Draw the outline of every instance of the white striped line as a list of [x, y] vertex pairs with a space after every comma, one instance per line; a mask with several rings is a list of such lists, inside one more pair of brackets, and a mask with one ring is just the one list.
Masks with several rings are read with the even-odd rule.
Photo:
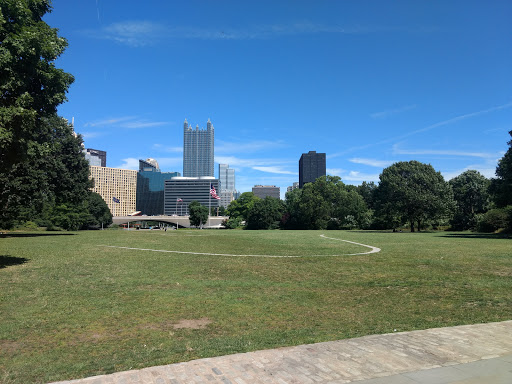
[[326, 239], [341, 241], [346, 242], [357, 245], [366, 247], [371, 248], [371, 251], [367, 252], [349, 254], [331, 255], [306, 255], [302, 256], [290, 255], [254, 255], [234, 254], [212, 253], [195, 252], [187, 251], [159, 250], [155, 249], [151, 249], [128, 247], [119, 246], [103, 245], [98, 246], [112, 248], [133, 250], [146, 251], [166, 253], [189, 254], [215, 256], [238, 257], [253, 257], [276, 258], [290, 258], [313, 257], [335, 257], [344, 256], [361, 255], [374, 253], [382, 251], [381, 249], [376, 247], [371, 246], [350, 241], [335, 238], [331, 238], [324, 235], [319, 236]]

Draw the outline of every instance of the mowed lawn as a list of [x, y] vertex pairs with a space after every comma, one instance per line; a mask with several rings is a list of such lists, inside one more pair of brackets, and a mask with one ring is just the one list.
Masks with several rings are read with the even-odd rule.
[[[69, 233], [40, 232], [4, 235], [0, 240], [0, 383], [44, 383], [219, 355], [398, 331], [512, 319], [512, 240], [495, 236], [464, 233], [395, 233], [352, 231], [259, 231], [224, 230], [136, 231], [109, 230]], [[382, 248], [380, 253], [353, 255], [370, 249], [354, 244], [323, 238], [327, 236]], [[173, 253], [109, 247], [114, 246], [206, 254]], [[255, 255], [300, 257], [261, 257]]]

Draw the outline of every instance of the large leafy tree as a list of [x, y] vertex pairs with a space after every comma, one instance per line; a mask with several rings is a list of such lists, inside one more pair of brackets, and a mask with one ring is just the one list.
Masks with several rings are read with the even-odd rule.
[[387, 221], [387, 226], [393, 228], [408, 222], [413, 233], [415, 222], [419, 231], [423, 222], [447, 217], [452, 211], [454, 206], [453, 199], [453, 193], [441, 174], [435, 171], [431, 165], [415, 161], [398, 162], [384, 169], [380, 177], [380, 182], [375, 192], [376, 216], [383, 221]]
[[[494, 201], [498, 207], [504, 207], [512, 204], [512, 139], [508, 143], [509, 147], [506, 153], [499, 161], [496, 170], [496, 178], [492, 179], [491, 190]], [[512, 138], [512, 129], [509, 133]]]
[[302, 189], [296, 189], [286, 194], [286, 211], [283, 224], [285, 228], [294, 229], [324, 229], [329, 228], [336, 229], [357, 226], [361, 226], [362, 221], [367, 209], [366, 205], [362, 197], [358, 193], [356, 187], [352, 188], [345, 185], [338, 176], [323, 176], [316, 179], [314, 183], [306, 183]]
[[450, 180], [449, 183], [452, 188], [456, 205], [456, 209], [451, 222], [453, 228], [459, 230], [463, 230], [475, 228], [477, 223], [477, 214], [485, 212], [489, 207], [489, 190], [490, 181], [476, 170], [469, 170]]
[[267, 197], [264, 199], [260, 199], [254, 203], [248, 214], [247, 221], [247, 229], [274, 229], [279, 227], [284, 211], [284, 203], [279, 199], [271, 197]]
[[256, 201], [261, 200], [251, 192], [243, 192], [239, 198], [233, 201], [229, 204], [226, 212], [229, 217], [234, 218], [240, 218], [243, 220], [247, 220], [248, 214], [250, 210], [254, 205]]
[[54, 61], [62, 54], [67, 45], [66, 40], [58, 36], [57, 30], [48, 26], [42, 19], [45, 14], [51, 10], [50, 0], [3, 0], [0, 9], [0, 227], [10, 227], [22, 208], [34, 205], [50, 188], [49, 179], [40, 166], [51, 154], [52, 148], [48, 143], [51, 139], [52, 132], [45, 120], [55, 115], [57, 106], [65, 101], [67, 89], [74, 79], [71, 75], [55, 67]]
[[90, 226], [99, 227], [106, 227], [112, 224], [112, 215], [110, 210], [108, 206], [101, 196], [94, 192], [89, 192], [88, 203], [88, 210], [89, 214], [88, 223], [86, 223]]

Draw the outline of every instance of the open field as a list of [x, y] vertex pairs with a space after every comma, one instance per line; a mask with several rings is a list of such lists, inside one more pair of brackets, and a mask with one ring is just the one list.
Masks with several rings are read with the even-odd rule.
[[[390, 233], [351, 231], [228, 231], [211, 230], [155, 231], [109, 231], [69, 233], [38, 232], [0, 237], [0, 383], [43, 383], [218, 355], [397, 331], [512, 319], [512, 239], [466, 233]], [[372, 250], [360, 245], [319, 237], [323, 234], [330, 238], [342, 239], [381, 248], [379, 253], [353, 255]], [[200, 253], [204, 254], [156, 252], [141, 249]], [[131, 247], [140, 249], [113, 248], [105, 246]], [[297, 257], [262, 257], [256, 255]], [[252, 256], [222, 256], [218, 254]]]

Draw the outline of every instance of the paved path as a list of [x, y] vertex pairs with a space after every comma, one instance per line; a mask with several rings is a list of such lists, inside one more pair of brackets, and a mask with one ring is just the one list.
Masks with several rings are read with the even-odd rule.
[[506, 322], [460, 326], [372, 336], [231, 355], [129, 371], [77, 380], [60, 382], [59, 384], [175, 384], [208, 383], [241, 384], [263, 383], [296, 384], [318, 384], [358, 382], [358, 384], [441, 384], [445, 383], [474, 384], [512, 384], [512, 320]]

